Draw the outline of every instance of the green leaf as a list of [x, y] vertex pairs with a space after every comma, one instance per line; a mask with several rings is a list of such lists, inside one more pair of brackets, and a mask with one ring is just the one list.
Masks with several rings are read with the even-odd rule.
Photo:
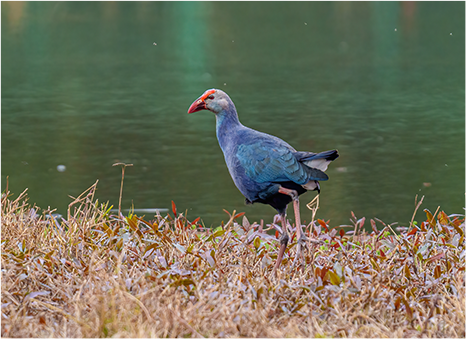
[[260, 246], [261, 242], [259, 237], [256, 237], [254, 241], [254, 246], [256, 249], [257, 250]]
[[222, 236], [225, 232], [225, 230], [221, 229], [220, 229], [216, 231], [211, 235], [215, 238], [216, 237]]
[[339, 285], [340, 283], [340, 277], [334, 272], [330, 270], [328, 272], [330, 278], [330, 282], [334, 285]]

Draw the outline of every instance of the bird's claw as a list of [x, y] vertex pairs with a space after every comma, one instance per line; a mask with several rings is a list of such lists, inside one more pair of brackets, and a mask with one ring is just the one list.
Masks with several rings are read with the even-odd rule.
[[308, 237], [302, 233], [301, 234], [297, 241], [297, 250], [295, 258], [293, 262], [293, 266], [295, 266], [297, 262], [299, 257], [301, 257], [302, 261], [302, 265], [304, 265], [305, 261], [303, 251], [303, 247], [307, 248], [309, 251], [309, 245], [312, 244], [319, 244], [324, 242], [321, 240], [316, 239]]
[[325, 242], [323, 241], [318, 239], [308, 238], [307, 241], [308, 243], [315, 244], [322, 244]]
[[306, 235], [302, 234], [301, 235], [298, 240], [298, 243], [306, 243], [309, 239]]
[[298, 244], [305, 247], [309, 250], [311, 245], [317, 245], [324, 244], [324, 241], [312, 237], [308, 237], [303, 235], [298, 240]]

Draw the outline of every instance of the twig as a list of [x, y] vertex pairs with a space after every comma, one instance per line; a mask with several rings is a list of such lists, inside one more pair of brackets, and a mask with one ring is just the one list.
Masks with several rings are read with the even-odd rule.
[[[418, 202], [415, 208], [412, 218], [410, 222], [410, 227], [414, 226], [413, 225], [413, 222], [418, 209], [422, 203], [425, 196], [422, 196], [421, 200]], [[415, 203], [416, 205], [418, 195], [416, 195], [415, 199]]]
[[111, 166], [116, 166], [121, 165], [122, 167], [122, 175], [120, 191], [119, 202], [119, 217], [121, 217], [121, 203], [122, 197], [123, 185], [125, 169], [126, 167], [133, 166], [133, 164], [117, 163], [116, 163]]
[[169, 309], [174, 316], [184, 325], [195, 334], [199, 337], [202, 338], [204, 338], [204, 336], [203, 336], [198, 332], [185, 320], [180, 316], [177, 315], [173, 310]]
[[44, 306], [49, 309], [57, 312], [60, 313], [68, 318], [81, 325], [81, 326], [85, 326], [89, 328], [90, 329], [92, 329], [92, 327], [86, 323], [80, 320], [69, 314], [61, 309], [54, 306], [46, 303], [34, 298], [29, 299], [32, 301], [32, 300], [43, 306]]
[[308, 209], [310, 209], [312, 213], [311, 226], [310, 230], [310, 234], [312, 234], [313, 231], [313, 227], [316, 213], [319, 208], [320, 197], [319, 199], [320, 194], [318, 194], [311, 202], [306, 205]]

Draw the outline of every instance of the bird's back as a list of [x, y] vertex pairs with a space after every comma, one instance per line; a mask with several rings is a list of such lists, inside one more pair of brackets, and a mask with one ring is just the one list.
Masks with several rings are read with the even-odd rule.
[[[238, 188], [250, 202], [266, 200], [268, 196], [275, 194], [279, 185], [295, 189], [298, 186], [304, 185], [311, 180], [328, 180], [327, 176], [323, 171], [307, 166], [295, 156], [303, 152], [298, 152], [291, 146], [280, 138], [254, 130], [245, 126], [241, 126], [230, 134], [227, 141], [229, 145], [224, 142], [222, 148], [228, 168], [233, 180]], [[304, 188], [300, 193], [306, 192]]]

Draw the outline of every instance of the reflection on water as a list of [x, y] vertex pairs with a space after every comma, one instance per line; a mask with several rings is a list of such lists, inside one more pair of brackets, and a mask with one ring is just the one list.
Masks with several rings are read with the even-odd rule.
[[[118, 207], [121, 172], [111, 164], [118, 162], [134, 164], [125, 173], [123, 208], [169, 208], [173, 199], [179, 211], [188, 210], [188, 217], [201, 216], [207, 225], [217, 224], [228, 216], [221, 209], [246, 211], [249, 219], [271, 221], [275, 210], [264, 205], [244, 206], [243, 199], [230, 178], [215, 136], [215, 119], [210, 112], [186, 113], [189, 104], [208, 88], [220, 88], [228, 92], [237, 106], [243, 124], [283, 138], [298, 150], [319, 151], [337, 148], [342, 156], [329, 167], [330, 180], [322, 184], [321, 207], [317, 216], [331, 221], [331, 225], [348, 223], [351, 209], [357, 216], [376, 217], [388, 222], [411, 220], [415, 194], [426, 195], [424, 206], [434, 211], [439, 205], [449, 213], [461, 213], [464, 205], [464, 58], [464, 2], [357, 2], [302, 2], [296, 3], [268, 2], [2, 2], [2, 190], [9, 175], [9, 188], [17, 194], [28, 186], [30, 201], [41, 207], [56, 207], [62, 214], [71, 200], [99, 179], [97, 197]], [[314, 192], [302, 196], [302, 209], [314, 197]], [[304, 212], [307, 221], [311, 212]]]
[[15, 31], [21, 24], [26, 5], [26, 0], [2, 0], [2, 9], [7, 12], [8, 24], [11, 31]]

